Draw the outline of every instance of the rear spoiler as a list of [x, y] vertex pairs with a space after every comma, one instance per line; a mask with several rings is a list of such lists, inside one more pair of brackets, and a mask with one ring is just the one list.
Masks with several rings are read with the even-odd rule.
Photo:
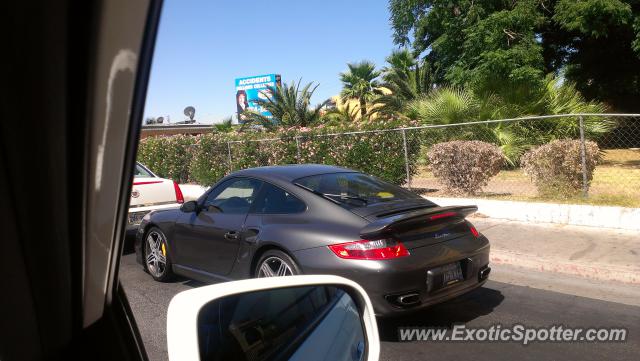
[[468, 206], [458, 206], [432, 207], [382, 218], [371, 223], [361, 229], [360, 236], [364, 239], [369, 239], [391, 231], [396, 228], [412, 224], [423, 223], [434, 221], [438, 219], [453, 217], [463, 218], [477, 211], [477, 206], [470, 205]]

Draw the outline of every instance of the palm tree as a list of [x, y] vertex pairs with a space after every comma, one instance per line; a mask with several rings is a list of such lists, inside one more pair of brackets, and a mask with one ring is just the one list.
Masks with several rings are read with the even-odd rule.
[[341, 107], [336, 107], [330, 110], [323, 115], [322, 118], [323, 123], [330, 125], [335, 125], [347, 123], [351, 123], [357, 121], [358, 113], [358, 109], [355, 105], [347, 104]]
[[[491, 94], [478, 95], [469, 89], [449, 87], [438, 88], [423, 96], [408, 103], [405, 108], [406, 116], [425, 125], [434, 125], [451, 124], [543, 114], [600, 113], [607, 109], [602, 103], [585, 101], [572, 84], [550, 76], [546, 80], [545, 86], [537, 98], [523, 100], [517, 104], [508, 103], [498, 96]], [[554, 139], [575, 138], [579, 136], [579, 124], [575, 116], [557, 119], [541, 119], [533, 121], [481, 124], [447, 128], [434, 128], [429, 131], [430, 137], [429, 141], [443, 141], [455, 139], [482, 140], [498, 145], [502, 150], [509, 165], [516, 166], [522, 154], [531, 147]], [[596, 138], [610, 131], [615, 123], [608, 119], [600, 117], [584, 117], [584, 131], [591, 138]]]
[[243, 127], [247, 125], [261, 125], [268, 129], [271, 129], [278, 125], [287, 127], [296, 126], [306, 127], [319, 121], [321, 108], [325, 103], [319, 104], [312, 108], [310, 105], [310, 100], [318, 85], [313, 86], [313, 82], [307, 84], [300, 90], [301, 79], [300, 81], [289, 84], [277, 85], [271, 94], [264, 99], [255, 100], [256, 104], [272, 114], [272, 119], [256, 112], [250, 111], [244, 111], [245, 120]]
[[[532, 112], [538, 112], [544, 114], [564, 114], [587, 113], [602, 113], [606, 112], [607, 108], [605, 104], [594, 101], [587, 101], [576, 88], [574, 84], [557, 77], [550, 74], [545, 78], [543, 90], [539, 100], [532, 107]], [[573, 138], [579, 137], [579, 123], [577, 117], [572, 117], [542, 121], [537, 123], [541, 131], [547, 133], [547, 141], [554, 139]], [[613, 119], [599, 117], [584, 117], [584, 131], [589, 138], [596, 138], [608, 133], [615, 127], [616, 123]]]
[[[433, 125], [454, 124], [501, 118], [509, 109], [505, 106], [500, 98], [494, 95], [479, 97], [468, 89], [451, 87], [442, 87], [431, 91], [428, 96], [423, 96], [408, 103], [406, 107], [406, 115], [411, 119], [417, 120], [426, 125]], [[499, 123], [495, 124], [482, 124], [456, 127], [452, 128], [434, 128], [429, 131], [428, 142], [433, 143], [452, 140], [480, 140], [495, 144], [501, 148], [506, 161], [509, 166], [515, 166], [524, 152], [533, 143], [538, 143], [532, 137], [529, 131], [521, 127], [519, 123]]]
[[381, 73], [375, 70], [375, 66], [372, 62], [364, 60], [360, 62], [347, 64], [349, 69], [348, 71], [340, 74], [340, 78], [343, 84], [343, 89], [341, 93], [342, 102], [346, 103], [352, 99], [358, 99], [361, 118], [364, 119], [367, 114], [367, 103], [373, 100], [376, 96], [380, 94], [378, 88], [380, 84], [377, 79]]
[[231, 132], [233, 130], [232, 117], [228, 117], [224, 119], [223, 119], [221, 123], [219, 123], [213, 124], [213, 128], [218, 132], [225, 133]]
[[396, 115], [404, 109], [405, 105], [409, 102], [427, 94], [432, 90], [434, 85], [431, 78], [431, 71], [428, 63], [416, 59], [410, 51], [405, 49], [392, 52], [386, 59], [388, 65], [384, 67], [382, 75], [383, 82], [382, 86], [390, 91], [376, 99], [375, 103], [380, 105], [374, 110], [379, 113]]
[[433, 91], [429, 94], [418, 98], [408, 103], [405, 109], [406, 115], [411, 119], [420, 121], [423, 125], [435, 125], [461, 123], [470, 121], [492, 119], [491, 114], [487, 114], [487, 108], [500, 108], [488, 101], [482, 101], [471, 91], [464, 88], [446, 87], [442, 87]]

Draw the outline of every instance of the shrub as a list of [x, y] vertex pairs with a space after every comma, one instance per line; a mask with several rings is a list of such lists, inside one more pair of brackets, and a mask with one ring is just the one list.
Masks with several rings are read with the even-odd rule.
[[441, 180], [447, 190], [453, 193], [473, 195], [489, 182], [493, 176], [497, 175], [504, 163], [504, 157], [500, 149], [492, 144], [480, 141], [451, 141], [432, 145], [427, 154], [429, 163], [434, 176]]
[[189, 166], [190, 180], [197, 183], [205, 186], [209, 186], [213, 184], [219, 179], [223, 177], [229, 172], [230, 168], [228, 153], [229, 153], [225, 134], [219, 133], [210, 133], [199, 135], [194, 137], [194, 143], [191, 160]]
[[237, 170], [254, 167], [274, 165], [293, 164], [297, 163], [296, 159], [297, 155], [295, 135], [290, 132], [276, 132], [265, 133], [247, 133], [235, 134], [234, 138], [235, 142], [231, 143], [232, 163], [232, 169]]
[[[345, 126], [313, 130], [301, 135], [300, 146], [301, 150], [300, 159], [301, 163], [315, 163], [336, 165], [349, 168], [373, 175], [394, 184], [401, 185], [405, 183], [407, 176], [402, 135], [400, 131], [361, 133], [366, 130], [380, 129], [380, 123], [354, 123]], [[407, 148], [408, 162], [410, 175], [415, 175], [417, 171], [417, 162], [419, 154], [420, 142], [415, 132], [407, 132]], [[382, 125], [392, 128], [402, 125], [394, 122], [390, 122]], [[344, 132], [348, 134], [332, 135], [327, 134]]]
[[[581, 151], [581, 144], [579, 140], [556, 140], [530, 150], [522, 156], [521, 163], [525, 173], [531, 177], [537, 188], [540, 195], [569, 198], [580, 193], [583, 188], [583, 173]], [[585, 144], [587, 183], [588, 187], [592, 179], [594, 170], [601, 157], [598, 145], [594, 142], [588, 140]]]
[[[395, 184], [401, 185], [406, 182], [406, 171], [402, 135], [397, 132], [384, 132], [378, 133], [349, 134], [334, 136], [308, 137], [303, 139], [301, 143], [301, 163], [316, 163], [337, 165], [350, 168], [373, 175]], [[409, 171], [414, 175], [417, 171], [416, 165], [418, 153], [418, 147], [408, 146], [409, 164]]]
[[[402, 134], [396, 131], [339, 135], [331, 135], [335, 133], [359, 132], [382, 127], [393, 128], [405, 125], [394, 121], [372, 124], [362, 122], [329, 127], [323, 126], [312, 128], [299, 127], [281, 128], [271, 132], [234, 132], [224, 133], [218, 132], [188, 137], [192, 140], [186, 143], [183, 136], [144, 139], [140, 144], [138, 159], [160, 175], [180, 175], [180, 181], [192, 181], [205, 185], [211, 185], [229, 172], [252, 167], [271, 165], [303, 163], [315, 163], [336, 165], [350, 168], [377, 176], [392, 183], [401, 184], [406, 183], [406, 172]], [[420, 142], [415, 132], [407, 132], [409, 170], [411, 175], [417, 173], [417, 159], [419, 154]], [[231, 164], [229, 160], [229, 150], [231, 154]], [[174, 138], [181, 137], [179, 141]]]
[[159, 176], [170, 179], [180, 183], [185, 183], [189, 181], [190, 169], [190, 163], [193, 151], [192, 146], [196, 140], [193, 136], [183, 135], [177, 135], [166, 137], [151, 137], [143, 139], [140, 143], [138, 151], [138, 161], [144, 164]]

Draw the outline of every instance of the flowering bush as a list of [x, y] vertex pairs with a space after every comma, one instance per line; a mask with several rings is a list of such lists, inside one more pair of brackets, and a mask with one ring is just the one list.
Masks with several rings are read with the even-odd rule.
[[[581, 144], [579, 140], [556, 140], [535, 148], [522, 155], [521, 163], [525, 173], [531, 177], [537, 188], [540, 195], [545, 196], [559, 196], [570, 197], [579, 194], [583, 188], [583, 173], [581, 151]], [[586, 141], [585, 146], [587, 185], [592, 181], [594, 170], [601, 157], [598, 145], [591, 141]]]
[[192, 156], [192, 146], [195, 140], [193, 136], [183, 135], [178, 135], [167, 137], [152, 137], [143, 139], [140, 143], [138, 153], [138, 161], [144, 164], [155, 173], [162, 177], [168, 178], [180, 183], [185, 183], [189, 181], [190, 175], [190, 163]]
[[192, 151], [192, 157], [187, 165], [190, 175], [189, 180], [205, 186], [210, 186], [217, 180], [228, 174], [230, 167], [228, 155], [229, 150], [227, 144], [225, 134], [215, 132], [193, 137], [194, 141]]
[[[320, 126], [312, 128], [300, 127], [282, 128], [272, 132], [219, 133], [215, 132], [194, 136], [179, 136], [159, 138], [146, 138], [140, 143], [138, 159], [160, 175], [184, 182], [190, 181], [205, 185], [210, 185], [231, 171], [260, 166], [303, 163], [314, 163], [336, 165], [350, 168], [377, 176], [395, 184], [403, 184], [406, 180], [406, 172], [402, 134], [398, 131], [333, 135], [337, 133], [354, 132], [378, 129], [382, 126], [392, 128], [407, 125], [392, 121], [373, 124], [363, 122], [337, 126]], [[417, 136], [408, 131], [407, 136], [409, 170], [412, 175], [418, 171], [416, 166], [420, 144]], [[184, 141], [185, 137], [191, 138], [190, 142]], [[172, 178], [178, 174], [181, 178]], [[177, 137], [181, 140], [172, 140]]]
[[261, 166], [289, 164], [296, 164], [296, 142], [294, 138], [294, 133], [290, 131], [279, 131], [281, 132], [257, 133], [234, 133], [230, 139], [232, 166], [232, 170], [237, 170]]
[[433, 145], [427, 152], [430, 167], [435, 177], [440, 179], [446, 188], [453, 193], [472, 195], [485, 186], [492, 177], [497, 175], [504, 163], [505, 159], [500, 148], [492, 144], [480, 141], [451, 141]]

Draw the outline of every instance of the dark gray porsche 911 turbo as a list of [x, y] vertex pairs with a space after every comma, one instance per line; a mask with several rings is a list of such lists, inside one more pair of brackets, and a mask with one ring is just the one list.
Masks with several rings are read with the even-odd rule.
[[138, 262], [158, 281], [166, 281], [175, 274], [205, 282], [256, 277], [266, 277], [302, 274], [336, 274], [359, 282], [369, 294], [377, 314], [388, 315], [417, 309], [447, 300], [481, 286], [487, 279], [489, 272], [489, 242], [465, 217], [478, 209], [474, 206], [457, 206], [441, 207], [418, 195], [365, 174], [339, 167], [319, 165], [292, 165], [254, 168], [236, 172], [224, 178], [204, 193], [198, 200], [184, 203], [180, 209], [154, 211], [143, 218], [136, 236], [135, 248]]

